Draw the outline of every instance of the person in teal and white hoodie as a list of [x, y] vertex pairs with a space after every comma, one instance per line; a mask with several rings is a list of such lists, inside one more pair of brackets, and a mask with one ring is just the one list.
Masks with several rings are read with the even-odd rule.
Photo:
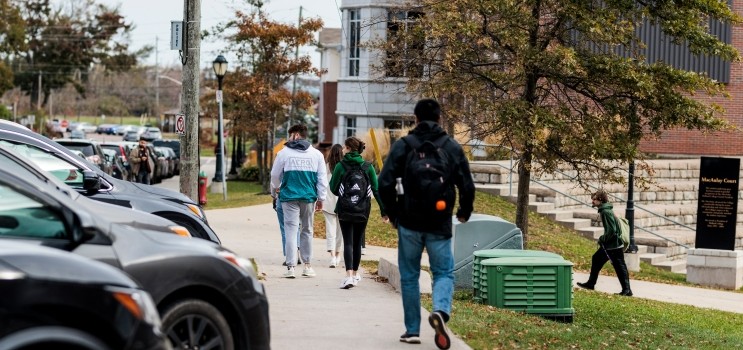
[[[297, 232], [301, 221], [301, 232], [299, 240], [299, 250], [304, 266], [302, 276], [313, 277], [317, 275], [311, 267], [314, 211], [320, 211], [326, 198], [327, 186], [327, 172], [323, 154], [312, 146], [306, 139], [307, 126], [299, 124], [292, 126], [289, 130], [289, 140], [282, 150], [278, 152], [271, 171], [271, 188], [279, 188], [279, 197], [277, 205], [281, 205], [284, 213], [284, 224], [285, 232]], [[291, 234], [286, 235], [285, 260], [287, 267], [286, 278], [295, 278], [295, 266], [297, 262], [296, 254], [298, 245], [296, 235]]]

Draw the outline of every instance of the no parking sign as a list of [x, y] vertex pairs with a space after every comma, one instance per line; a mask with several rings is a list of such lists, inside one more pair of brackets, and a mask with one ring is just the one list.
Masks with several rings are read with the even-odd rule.
[[178, 114], [176, 115], [175, 126], [175, 133], [180, 135], [184, 135], [185, 133], [185, 115], [183, 114]]

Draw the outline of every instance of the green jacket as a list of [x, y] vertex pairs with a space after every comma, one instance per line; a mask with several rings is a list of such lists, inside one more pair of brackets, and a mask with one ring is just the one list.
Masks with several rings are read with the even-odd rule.
[[606, 249], [614, 249], [623, 247], [623, 244], [619, 236], [620, 234], [620, 228], [614, 213], [613, 210], [613, 205], [609, 203], [602, 203], [598, 208], [598, 212], [600, 215], [604, 232], [599, 238], [599, 243]]
[[[338, 163], [333, 170], [332, 176], [329, 183], [329, 188], [331, 192], [337, 196], [339, 196], [339, 190], [343, 177], [346, 173], [345, 169], [341, 163]], [[369, 165], [367, 173], [374, 198], [377, 202], [380, 208], [381, 216], [386, 216], [378, 191], [378, 182], [376, 173], [373, 164]], [[348, 165], [363, 165], [364, 161], [360, 154], [355, 151], [353, 151], [346, 154], [341, 162], [344, 162]], [[337, 213], [337, 203], [334, 211]]]

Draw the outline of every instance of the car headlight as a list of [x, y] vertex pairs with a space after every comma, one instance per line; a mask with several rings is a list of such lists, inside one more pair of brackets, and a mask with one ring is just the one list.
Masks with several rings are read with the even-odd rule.
[[206, 222], [206, 216], [201, 207], [197, 205], [188, 203], [184, 203], [189, 209], [192, 212], [202, 220]]
[[254, 289], [257, 293], [261, 294], [265, 293], [263, 287], [256, 274], [257, 274], [256, 269], [252, 262], [244, 258], [238, 256], [228, 251], [219, 251], [218, 254], [237, 268], [250, 276], [250, 280], [252, 281]]
[[24, 273], [10, 265], [4, 263], [0, 261], [0, 280], [16, 280], [25, 278], [26, 276]]
[[149, 294], [142, 290], [109, 286], [105, 289], [110, 292], [116, 300], [136, 318], [154, 326], [159, 330], [161, 326], [161, 320], [153, 300]]
[[192, 236], [186, 227], [173, 225], [174, 226], [168, 226], [169, 229], [176, 234], [183, 237], [188, 237], [188, 238], [192, 237]]

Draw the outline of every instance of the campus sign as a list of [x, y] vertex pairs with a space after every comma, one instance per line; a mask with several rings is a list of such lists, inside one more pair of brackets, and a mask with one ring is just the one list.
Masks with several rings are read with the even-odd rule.
[[702, 248], [726, 250], [734, 250], [737, 219], [740, 159], [736, 158], [702, 157], [700, 169], [696, 236], [696, 248]]

